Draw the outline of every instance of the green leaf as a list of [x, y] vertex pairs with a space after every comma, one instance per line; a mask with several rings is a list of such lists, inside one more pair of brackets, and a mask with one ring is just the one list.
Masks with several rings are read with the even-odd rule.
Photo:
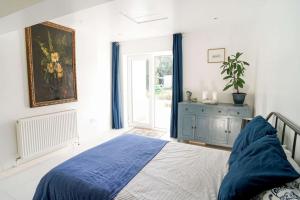
[[243, 82], [239, 79], [238, 79], [236, 84], [238, 85], [236, 86], [243, 88]]
[[234, 84], [234, 89], [237, 90], [238, 90], [238, 84], [236, 84], [238, 83]]
[[221, 73], [222, 74], [224, 74], [226, 71], [226, 69], [223, 69]]
[[244, 53], [237, 52], [236, 55], [236, 59], [237, 59]]
[[230, 85], [226, 85], [223, 90], [224, 91], [225, 91], [234, 85], [232, 84], [228, 84]]
[[249, 66], [250, 64], [244, 61], [243, 60], [243, 64]]
[[232, 71], [229, 69], [227, 69], [226, 72], [227, 74], [232, 76]]
[[245, 84], [245, 81], [243, 79], [239, 78], [238, 81], [244, 84]]
[[237, 85], [238, 87], [243, 88], [243, 84], [240, 83], [240, 81]]
[[232, 71], [234, 69], [234, 65], [232, 63], [228, 68], [228, 70]]
[[242, 72], [242, 69], [241, 65], [237, 65], [237, 72], [240, 73]]
[[229, 76], [231, 75], [224, 77], [223, 80], [225, 80], [233, 77]]

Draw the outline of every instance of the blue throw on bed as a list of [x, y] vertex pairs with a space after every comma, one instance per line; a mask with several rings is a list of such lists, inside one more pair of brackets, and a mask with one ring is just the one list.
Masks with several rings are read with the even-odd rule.
[[40, 182], [37, 188], [33, 199], [37, 200], [108, 200], [113, 199], [129, 182], [133, 178], [138, 174], [140, 170], [160, 152], [167, 142], [162, 140], [149, 138], [135, 135], [126, 134], [109, 141], [76, 156], [56, 167], [45, 175]]

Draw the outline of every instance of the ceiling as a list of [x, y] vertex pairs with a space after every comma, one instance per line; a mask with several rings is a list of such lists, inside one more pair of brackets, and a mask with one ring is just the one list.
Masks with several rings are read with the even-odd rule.
[[[126, 39], [138, 34], [147, 37], [153, 35], [160, 35], [178, 32], [189, 32], [201, 29], [205, 29], [217, 26], [225, 26], [235, 28], [236, 25], [242, 25], [249, 26], [259, 20], [259, 14], [263, 8], [267, 0], [184, 0], [115, 0], [112, 12], [115, 13], [113, 17], [116, 25], [115, 32], [117, 39], [122, 40], [122, 37]], [[148, 23], [135, 23], [135, 21], [139, 19], [150, 15]], [[151, 20], [151, 16], [154, 19], [156, 15], [156, 19], [162, 19], [160, 20]], [[147, 18], [143, 20], [147, 22]], [[133, 18], [135, 20], [129, 20]]]
[[[52, 20], [63, 24], [72, 26], [88, 24], [101, 27], [110, 32], [112, 39], [121, 41], [126, 40], [167, 35], [177, 32], [190, 32], [198, 30], [218, 27], [220, 31], [223, 28], [235, 30], [241, 27], [241, 25], [250, 31], [254, 29], [250, 26], [257, 22], [262, 11], [269, 0], [173, 0], [92, 0], [0, 0], [0, 17], [7, 14], [39, 2], [39, 9], [30, 7], [26, 10], [27, 17], [24, 18], [25, 10], [21, 15], [17, 15], [18, 20], [15, 26], [18, 28], [24, 23], [24, 19], [29, 21], [28, 25], [36, 23], [40, 20]], [[16, 22], [13, 14], [3, 18], [2, 25], [0, 19], [0, 26], [3, 30], [5, 26], [11, 25], [11, 21]], [[62, 5], [69, 5], [65, 8], [57, 8], [54, 6], [52, 11], [49, 11], [49, 5], [54, 2], [66, 2]], [[3, 32], [10, 30], [16, 27], [8, 27]], [[34, 20], [30, 18], [35, 15]], [[45, 15], [40, 15], [41, 12]]]
[[6, 16], [7, 15], [12, 14], [12, 13], [30, 6], [39, 2], [43, 0], [1, 0], [0, 3], [0, 17]]
[[16, 30], [21, 29], [45, 21], [53, 20], [54, 19], [71, 14], [75, 17], [79, 11], [85, 10], [111, 1], [113, 0], [0, 0], [0, 7], [2, 11], [0, 14], [4, 15], [4, 13], [12, 13], [5, 16], [0, 17], [0, 35]]
[[153, 37], [167, 35], [177, 32], [190, 32], [198, 30], [217, 27], [222, 30], [224, 26], [227, 30], [232, 28], [232, 31], [241, 27], [241, 25], [250, 31], [254, 28], [250, 26], [259, 20], [259, 14], [264, 8], [267, 0], [182, 0], [115, 0], [109, 3], [100, 5], [67, 17], [62, 17], [58, 22], [68, 23], [68, 18], [71, 26], [76, 25], [80, 21], [81, 25], [88, 24], [98, 24], [99, 27], [109, 23], [108, 27], [112, 35], [112, 40], [116, 40], [121, 41], [142, 38]]

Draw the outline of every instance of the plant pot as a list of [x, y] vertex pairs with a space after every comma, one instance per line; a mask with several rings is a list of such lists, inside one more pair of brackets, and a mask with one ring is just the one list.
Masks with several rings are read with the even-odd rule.
[[235, 106], [236, 105], [243, 105], [244, 103], [245, 98], [246, 94], [247, 93], [232, 93]]

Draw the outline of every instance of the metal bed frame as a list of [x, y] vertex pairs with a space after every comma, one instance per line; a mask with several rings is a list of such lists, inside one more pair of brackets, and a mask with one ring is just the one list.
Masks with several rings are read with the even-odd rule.
[[278, 124], [278, 120], [279, 120], [284, 123], [283, 124], [282, 134], [281, 143], [283, 146], [284, 142], [286, 130], [286, 127], [288, 127], [293, 131], [294, 135], [292, 147], [292, 157], [294, 160], [295, 156], [295, 152], [296, 148], [297, 138], [298, 134], [300, 137], [300, 127], [279, 113], [275, 112], [271, 112], [267, 117], [267, 121], [268, 121], [273, 117], [275, 117], [275, 127], [277, 130]]

